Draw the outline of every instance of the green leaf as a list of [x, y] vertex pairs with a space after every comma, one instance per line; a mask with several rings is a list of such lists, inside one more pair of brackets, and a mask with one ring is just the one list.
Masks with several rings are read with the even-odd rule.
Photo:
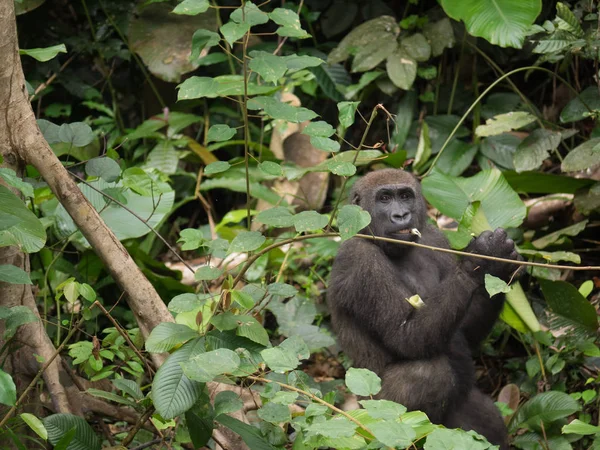
[[538, 394], [520, 407], [517, 413], [510, 422], [509, 431], [514, 431], [519, 427], [525, 427], [535, 431], [542, 431], [542, 425], [547, 429], [550, 424], [555, 421], [569, 416], [581, 410], [579, 403], [569, 395], [565, 393], [556, 391], [551, 391]]
[[419, 137], [415, 159], [413, 165], [415, 171], [419, 173], [425, 165], [429, 159], [432, 153], [432, 149], [430, 137], [429, 132], [429, 127], [427, 123], [423, 122], [421, 127], [421, 131]]
[[307, 427], [308, 435], [306, 436], [315, 435], [319, 435], [330, 438], [349, 437], [354, 435], [357, 425], [342, 416], [337, 416], [329, 420], [318, 422], [314, 422]]
[[315, 211], [311, 210], [309, 211], [304, 211], [294, 216], [294, 227], [298, 233], [304, 232], [315, 231], [320, 230], [326, 226], [329, 220], [326, 216], [318, 213]]
[[347, 386], [352, 393], [363, 396], [368, 396], [377, 394], [381, 389], [381, 379], [374, 373], [368, 369], [356, 368], [350, 368], [346, 373], [345, 381]]
[[275, 119], [280, 119], [284, 121], [295, 123], [299, 123], [310, 120], [318, 116], [316, 113], [306, 108], [293, 106], [287, 103], [283, 103], [273, 97], [260, 96], [252, 98], [248, 102], [248, 109], [256, 110], [257, 109], [262, 109], [266, 114]]
[[529, 170], [534, 170], [540, 167], [544, 160], [549, 157], [549, 152], [557, 148], [561, 141], [561, 134], [559, 133], [544, 129], [536, 129], [520, 143], [513, 157], [514, 166], [517, 172], [521, 172]]
[[351, 54], [355, 54], [355, 60], [352, 71], [366, 71], [370, 70], [379, 64], [393, 52], [397, 46], [396, 39], [400, 32], [397, 20], [391, 16], [384, 15], [371, 20], [366, 21], [351, 31], [328, 56], [328, 62], [331, 64], [338, 63], [346, 60]]
[[561, 166], [561, 170], [564, 172], [569, 172], [585, 170], [600, 164], [600, 138], [593, 138], [576, 147], [575, 149], [571, 150], [563, 160]]
[[106, 157], [100, 157], [98, 158], [94, 158], [88, 161], [85, 166], [85, 170], [88, 175], [102, 178], [107, 182], [113, 182], [117, 180], [121, 173], [121, 169], [117, 162], [110, 158]]
[[371, 218], [368, 212], [356, 205], [345, 205], [340, 211], [338, 217], [338, 226], [342, 241], [346, 240], [354, 236], [370, 224]]
[[41, 438], [44, 440], [48, 440], [48, 433], [41, 420], [34, 415], [29, 413], [23, 413], [19, 415], [24, 422]]
[[184, 0], [173, 9], [172, 13], [176, 14], [185, 15], [195, 15], [206, 12], [210, 8], [209, 0]]
[[485, 125], [478, 125], [475, 131], [477, 136], [484, 137], [498, 135], [503, 133], [509, 131], [521, 128], [531, 123], [537, 119], [530, 113], [519, 111], [518, 111], [501, 114], [487, 120]]
[[331, 172], [332, 173], [339, 176], [353, 176], [356, 172], [356, 166], [350, 162], [337, 161], [337, 160], [333, 158], [328, 160], [328, 167]]
[[587, 301], [583, 295], [572, 284], [562, 281], [549, 281], [540, 279], [539, 281], [544, 297], [550, 308], [554, 313], [566, 318], [578, 325], [587, 328], [588, 332], [595, 334], [598, 328], [598, 321], [596, 311], [593, 305]]
[[[526, 209], [522, 201], [505, 180], [498, 169], [484, 170], [472, 177], [468, 178], [450, 177], [435, 171], [423, 180], [422, 184], [423, 192], [427, 200], [442, 213], [457, 220], [461, 219], [470, 203], [479, 201], [489, 224], [492, 229], [515, 227], [519, 226], [525, 217]], [[502, 208], [497, 207], [502, 204]]]
[[206, 241], [201, 230], [188, 228], [180, 231], [180, 237], [177, 241], [178, 243], [182, 243], [181, 249], [184, 251], [194, 250], [204, 245], [205, 245]]
[[441, 0], [441, 4], [446, 13], [452, 18], [458, 21], [463, 20], [468, 31], [472, 36], [482, 37], [492, 43], [501, 47], [508, 47], [521, 48], [525, 37], [527, 33], [541, 11], [542, 4], [541, 0], [522, 1], [518, 0], [497, 0], [493, 1], [483, 0], [470, 0], [458, 2], [454, 0]]
[[[12, 193], [7, 187], [0, 185], [0, 216], [5, 217], [12, 217], [11, 222], [15, 224], [0, 231], [0, 247], [12, 245], [17, 246], [27, 253], [37, 252], [44, 246], [46, 239], [46, 233], [44, 227], [40, 221], [24, 204], [21, 199]], [[5, 219], [4, 221], [5, 226], [9, 224]]]
[[556, 21], [558, 26], [558, 29], [567, 31], [577, 37], [583, 37], [584, 32], [580, 24], [579, 19], [575, 15], [569, 8], [568, 6], [558, 1], [556, 5], [557, 11]]
[[600, 427], [588, 424], [578, 419], [575, 419], [568, 424], [563, 426], [561, 430], [563, 434], [567, 434], [590, 435], [594, 434], [596, 435], [600, 435]]
[[253, 3], [249, 2], [245, 2], [243, 7], [238, 8], [234, 10], [230, 17], [231, 20], [238, 23], [246, 23], [251, 26], [263, 24], [268, 22], [269, 18], [267, 14], [263, 12]]
[[577, 254], [570, 252], [564, 251], [560, 251], [548, 252], [540, 250], [532, 250], [519, 248], [519, 253], [522, 255], [529, 255], [534, 257], [543, 258], [545, 261], [555, 263], [561, 261], [567, 261], [579, 264], [581, 263], [581, 257]]
[[387, 400], [360, 400], [359, 402], [367, 411], [370, 416], [375, 419], [397, 420], [400, 416], [406, 412], [407, 408], [395, 402]]
[[346, 128], [350, 127], [354, 123], [355, 117], [355, 113], [360, 102], [338, 102], [337, 105], [339, 113], [339, 121], [342, 126]]
[[231, 290], [231, 299], [237, 303], [243, 308], [247, 309], [251, 309], [255, 304], [255, 302], [252, 296], [244, 292], [236, 290]]
[[221, 414], [215, 418], [215, 420], [241, 436], [250, 449], [255, 450], [277, 450], [276, 447], [272, 446], [262, 435], [259, 429], [253, 426], [240, 421], [226, 414]]
[[284, 58], [264, 51], [254, 51], [250, 53], [251, 58], [249, 65], [250, 69], [256, 72], [262, 77], [264, 81], [276, 83], [284, 75], [287, 70], [287, 65]]
[[507, 283], [500, 279], [492, 275], [485, 273], [485, 288], [488, 293], [491, 297], [500, 293], [507, 293], [511, 290]]
[[423, 447], [424, 450], [484, 450], [490, 448], [489, 444], [478, 439], [476, 434], [472, 434], [473, 432], [466, 433], [466, 431], [439, 428], [433, 429], [431, 433], [427, 435], [426, 441]]
[[229, 162], [223, 161], [217, 161], [207, 165], [205, 168], [204, 174], [209, 175], [220, 173], [227, 171], [231, 166]]
[[382, 420], [369, 425], [369, 429], [373, 432], [376, 438], [385, 445], [395, 448], [408, 448], [416, 437], [416, 433], [411, 426], [403, 423], [399, 423], [395, 421], [390, 421]]
[[237, 328], [239, 323], [238, 322], [238, 316], [228, 311], [215, 315], [210, 319], [210, 323], [214, 325], [219, 331], [232, 330]]
[[60, 141], [71, 145], [75, 147], [83, 147], [91, 143], [94, 139], [94, 135], [90, 126], [82, 122], [77, 122], [68, 124], [66, 123], [61, 125], [58, 131], [58, 137]]
[[424, 62], [429, 60], [431, 56], [431, 47], [424, 35], [420, 33], [416, 33], [412, 35], [401, 40], [400, 46], [406, 53], [409, 57], [416, 61], [420, 62]]
[[310, 136], [310, 143], [316, 148], [323, 151], [330, 152], [338, 152], [340, 149], [340, 143], [329, 138], [314, 136]]
[[234, 392], [230, 391], [220, 391], [216, 396], [214, 400], [214, 415], [217, 416], [221, 414], [228, 414], [239, 410], [243, 407], [243, 403], [238, 394]]
[[298, 294], [298, 290], [294, 287], [290, 285], [285, 283], [276, 282], [268, 285], [267, 288], [267, 292], [272, 295], [276, 295], [283, 298], [287, 298], [292, 297]]
[[145, 344], [146, 350], [153, 353], [161, 353], [169, 351], [175, 347], [199, 336], [198, 333], [185, 325], [166, 322], [157, 325], [152, 331]]
[[91, 427], [83, 418], [69, 414], [53, 414], [43, 419], [43, 424], [48, 433], [48, 441], [52, 444], [56, 446], [63, 437], [71, 430], [75, 430], [72, 439], [69, 441], [68, 450], [100, 450], [101, 446], [101, 441], [96, 435]]
[[67, 50], [64, 44], [57, 45], [45, 48], [23, 49], [18, 50], [20, 55], [26, 55], [31, 57], [41, 62], [45, 62], [50, 60], [54, 58], [59, 53], [67, 53]]
[[242, 231], [234, 238], [230, 245], [228, 250], [228, 254], [235, 253], [249, 252], [260, 248], [266, 239], [260, 232], [256, 231]]
[[282, 228], [291, 227], [294, 223], [294, 217], [287, 207], [275, 207], [260, 212], [255, 218], [255, 220], [266, 225], [278, 228]]
[[201, 385], [184, 375], [181, 363], [188, 361], [196, 355], [204, 352], [204, 341], [201, 337], [189, 342], [168, 357], [166, 361], [161, 365], [153, 379], [151, 394], [154, 406], [161, 416], [166, 419], [171, 419], [182, 414], [189, 409], [196, 403], [201, 389]]
[[200, 382], [209, 382], [219, 375], [233, 372], [240, 366], [240, 359], [238, 354], [231, 350], [223, 348], [204, 353], [200, 353], [189, 360], [181, 363], [184, 374], [191, 379]]
[[116, 388], [129, 395], [136, 400], [140, 400], [144, 398], [144, 395], [136, 382], [132, 380], [126, 379], [114, 379], [110, 381]]
[[227, 125], [221, 124], [216, 125], [212, 125], [208, 131], [207, 138], [207, 142], [212, 142], [216, 141], [217, 142], [226, 141], [232, 138], [236, 134], [237, 130], [233, 128], [231, 128]]
[[0, 179], [4, 180], [7, 185], [15, 188], [19, 190], [24, 196], [29, 197], [33, 197], [34, 195], [33, 186], [29, 183], [24, 181], [19, 177], [17, 176], [15, 171], [11, 169], [4, 167], [0, 167]]
[[219, 278], [223, 273], [223, 269], [206, 265], [201, 267], [197, 269], [194, 275], [194, 279], [197, 281], [204, 281], [213, 280]]
[[257, 413], [260, 418], [266, 421], [274, 424], [278, 424], [284, 422], [289, 422], [291, 419], [291, 414], [288, 406], [271, 402], [269, 402], [259, 409]]
[[289, 71], [298, 71], [307, 68], [320, 66], [326, 62], [322, 59], [314, 56], [292, 54], [287, 56], [282, 57], [285, 62]]
[[331, 125], [324, 121], [319, 121], [315, 122], [311, 122], [302, 130], [302, 134], [309, 135], [307, 136], [323, 137], [327, 138], [335, 134], [335, 129]]
[[310, 355], [310, 351], [300, 336], [294, 336], [287, 339], [278, 346], [273, 348], [269, 348], [261, 351], [261, 355], [268, 366], [276, 372], [281, 373], [287, 372], [296, 369], [300, 363], [300, 359], [307, 359]]
[[404, 90], [409, 90], [412, 86], [416, 77], [417, 71], [417, 63], [414, 59], [410, 57], [404, 49], [400, 48], [390, 55], [386, 63], [386, 71], [391, 81], [398, 87]]
[[269, 15], [270, 19], [280, 26], [277, 30], [276, 33], [281, 36], [294, 37], [303, 39], [311, 36], [308, 33], [302, 29], [298, 14], [291, 10], [286, 8], [275, 8]]
[[250, 25], [246, 23], [241, 23], [229, 22], [220, 27], [220, 31], [223, 36], [229, 45], [233, 46], [237, 40], [241, 39], [250, 29]]
[[560, 117], [560, 122], [567, 123], [582, 120], [590, 116], [596, 111], [600, 110], [600, 94], [596, 85], [593, 85], [588, 87], [575, 98], [568, 103], [561, 112]]
[[593, 180], [577, 179], [572, 177], [536, 172], [530, 172], [518, 174], [513, 171], [504, 171], [503, 174], [505, 178], [514, 190], [520, 193], [552, 194], [561, 193], [574, 193], [581, 189], [588, 187], [593, 184]]
[[266, 161], [259, 163], [258, 167], [260, 171], [268, 175], [279, 177], [283, 176], [283, 170], [280, 164], [270, 161]]
[[192, 35], [192, 48], [189, 60], [191, 61], [195, 61], [199, 59], [201, 55], [203, 50], [211, 48], [218, 45], [220, 41], [220, 36], [216, 33], [212, 31], [203, 29], [199, 29]]
[[3, 282], [15, 284], [26, 284], [30, 285], [33, 284], [28, 273], [22, 269], [13, 265], [9, 264], [0, 264], [0, 282]]
[[564, 241], [563, 236], [576, 236], [585, 229], [588, 222], [587, 220], [584, 220], [575, 224], [561, 229], [553, 232], [547, 235], [532, 241], [533, 246], [538, 249], [542, 249], [554, 244], [559, 244]]
[[433, 57], [440, 56], [446, 48], [452, 48], [455, 43], [455, 37], [451, 22], [449, 18], [446, 17], [434, 23], [427, 22], [423, 28], [423, 33], [431, 46], [431, 53]]
[[16, 387], [10, 374], [7, 373], [0, 369], [0, 403], [9, 406], [14, 406], [16, 402]]
[[207, 410], [202, 410], [199, 415], [198, 413], [199, 408], [190, 410], [185, 413], [185, 418], [188, 431], [194, 448], [204, 448], [211, 438], [215, 427], [212, 415], [205, 416], [200, 414], [208, 414]]
[[245, 337], [249, 339], [254, 342], [258, 343], [265, 346], [269, 345], [269, 340], [268, 335], [266, 331], [262, 325], [254, 318], [250, 316], [238, 316], [239, 320], [239, 324], [236, 333], [239, 336]]

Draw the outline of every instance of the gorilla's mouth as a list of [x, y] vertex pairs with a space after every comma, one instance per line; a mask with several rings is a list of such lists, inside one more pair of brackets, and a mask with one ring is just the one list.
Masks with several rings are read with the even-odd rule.
[[409, 228], [405, 229], [398, 230], [391, 234], [406, 236], [409, 235], [413, 235], [419, 237], [420, 239], [421, 235], [420, 231], [416, 228], [412, 228], [408, 229]]

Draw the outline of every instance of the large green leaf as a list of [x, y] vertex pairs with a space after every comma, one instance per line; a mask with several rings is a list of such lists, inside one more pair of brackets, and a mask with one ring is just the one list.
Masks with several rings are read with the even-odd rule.
[[48, 439], [51, 444], [56, 445], [70, 430], [75, 429], [74, 435], [65, 450], [99, 450], [101, 447], [101, 441], [96, 435], [91, 427], [83, 418], [68, 414], [54, 414], [43, 419], [43, 423], [48, 433]]
[[327, 61], [332, 64], [341, 62], [345, 60], [354, 52], [355, 58], [352, 67], [352, 72], [362, 72], [370, 70], [386, 59], [397, 47], [396, 39], [400, 31], [398, 24], [395, 18], [390, 16], [381, 16], [363, 23], [351, 31], [330, 54]]
[[189, 57], [191, 52], [192, 38], [196, 30], [201, 29], [216, 31], [217, 21], [216, 10], [211, 10], [194, 16], [188, 15], [171, 14], [172, 5], [165, 3], [154, 3], [145, 7], [132, 18], [129, 28], [129, 40], [132, 51], [138, 53], [152, 74], [165, 81], [172, 82], [178, 82], [183, 74], [190, 72], [198, 67], [198, 60], [190, 61]]
[[218, 415], [215, 420], [240, 435], [246, 444], [253, 450], [276, 450], [261, 434], [258, 428], [247, 424], [225, 414]]
[[509, 431], [513, 432], [519, 428], [524, 427], [537, 431], [543, 430], [542, 426], [548, 427], [550, 423], [562, 418], [564, 418], [582, 409], [578, 402], [566, 393], [555, 391], [550, 391], [538, 394], [520, 407], [517, 413], [510, 422]]
[[171, 419], [185, 412], [192, 407], [197, 400], [200, 392], [201, 384], [195, 381], [190, 380], [183, 372], [181, 363], [186, 362], [196, 355], [204, 352], [204, 339], [198, 338], [189, 342], [171, 355], [169, 357], [158, 370], [152, 383], [152, 390], [151, 394], [154, 406], [161, 416], [166, 419]]
[[166, 322], [160, 324], [154, 328], [145, 343], [146, 350], [153, 353], [163, 353], [171, 350], [176, 346], [196, 337], [198, 337], [198, 333], [185, 325]]
[[[111, 188], [123, 188], [123, 179], [117, 183], [108, 183], [101, 179], [89, 182], [89, 186], [80, 183], [79, 187], [83, 193], [100, 215], [119, 240], [123, 240], [142, 236], [150, 232], [150, 228], [158, 225], [166, 215], [171, 212], [174, 199], [174, 192], [167, 183], [152, 179], [144, 174], [145, 178], [139, 177], [140, 184], [132, 186], [145, 193], [144, 186], [149, 186], [147, 195], [140, 195], [129, 188], [120, 193], [126, 199], [126, 207], [144, 219], [146, 223], [133, 216], [130, 212], [113, 202], [108, 205], [103, 195], [99, 192]], [[68, 238], [88, 248], [89, 244], [80, 232], [62, 205], [59, 205], [54, 212], [55, 220], [55, 231], [59, 239]], [[150, 190], [154, 188], [154, 196]], [[142, 173], [141, 169], [137, 169]]]
[[27, 253], [37, 252], [44, 246], [46, 239], [46, 233], [44, 227], [40, 221], [25, 205], [22, 200], [12, 193], [9, 189], [4, 186], [0, 185], [0, 217], [1, 215], [0, 224], [5, 223], [4, 227], [0, 226], [0, 247], [12, 245], [18, 246]]
[[594, 138], [587, 141], [570, 151], [568, 155], [563, 159], [561, 166], [562, 171], [565, 172], [579, 171], [588, 169], [600, 164], [600, 138]]
[[442, 7], [449, 16], [458, 21], [464, 21], [468, 31], [471, 35], [484, 38], [493, 44], [503, 47], [521, 48], [526, 34], [541, 11], [542, 1], [537, 0], [441, 0]]
[[521, 224], [526, 214], [526, 207], [504, 178], [498, 169], [484, 170], [474, 176], [469, 178], [451, 177], [436, 171], [422, 181], [423, 193], [428, 201], [442, 213], [457, 220], [461, 219], [468, 206], [475, 202], [481, 202], [480, 207], [492, 229], [499, 228], [516, 227]]
[[598, 322], [596, 310], [592, 304], [588, 302], [578, 290], [572, 284], [562, 281], [557, 281], [539, 280], [546, 301], [554, 313], [573, 322], [573, 326], [578, 326], [586, 328], [589, 333], [595, 334], [598, 328]]

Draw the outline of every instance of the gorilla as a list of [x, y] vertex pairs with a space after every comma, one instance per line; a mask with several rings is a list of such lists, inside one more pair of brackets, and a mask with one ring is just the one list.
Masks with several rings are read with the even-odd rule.
[[[377, 397], [397, 402], [412, 410], [420, 410], [426, 413], [432, 422], [466, 430], [474, 430], [502, 449], [508, 449], [506, 429], [501, 414], [493, 402], [476, 387], [472, 351], [476, 350], [492, 328], [503, 305], [503, 299], [489, 297], [484, 287], [484, 275], [488, 273], [508, 281], [513, 270], [512, 264], [468, 257], [458, 260], [453, 255], [404, 245], [355, 237], [343, 243], [333, 265], [327, 299], [339, 345], [352, 360], [355, 367], [366, 368], [378, 374], [382, 381], [382, 388]], [[350, 201], [370, 213], [372, 222], [362, 233], [376, 236], [423, 243], [431, 246], [449, 248], [449, 242], [438, 229], [427, 223], [426, 206], [417, 178], [402, 170], [385, 169], [369, 173], [357, 182], [350, 193]], [[515, 260], [519, 258], [513, 243], [502, 228], [491, 232], [487, 231], [471, 241], [466, 251], [476, 254], [488, 255]], [[421, 298], [416, 302], [409, 298], [416, 294]]]

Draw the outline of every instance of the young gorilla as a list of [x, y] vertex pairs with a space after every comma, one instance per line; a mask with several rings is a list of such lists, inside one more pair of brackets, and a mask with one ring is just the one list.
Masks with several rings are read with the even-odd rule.
[[[399, 244], [353, 238], [342, 245], [333, 265], [328, 292], [328, 302], [340, 346], [358, 367], [366, 368], [378, 374], [382, 380], [382, 388], [377, 397], [396, 401], [411, 410], [420, 410], [426, 413], [432, 422], [455, 428], [474, 430], [483, 435], [492, 443], [507, 449], [507, 434], [501, 415], [492, 401], [474, 386], [474, 368], [471, 351], [477, 348], [490, 331], [504, 303], [500, 298], [490, 299], [483, 286], [485, 272], [508, 281], [515, 267], [509, 264], [473, 258], [456, 259], [453, 255]], [[364, 233], [387, 238], [416, 241], [432, 246], [448, 248], [448, 242], [441, 232], [426, 222], [426, 206], [417, 179], [403, 170], [387, 169], [368, 174], [356, 183], [351, 193], [351, 201], [370, 213], [372, 220]], [[492, 232], [484, 232], [466, 247], [469, 252], [513, 259], [519, 258], [513, 243], [501, 228]], [[406, 300], [417, 293], [425, 304], [416, 308]], [[409, 232], [413, 228], [419, 229], [421, 237]]]

